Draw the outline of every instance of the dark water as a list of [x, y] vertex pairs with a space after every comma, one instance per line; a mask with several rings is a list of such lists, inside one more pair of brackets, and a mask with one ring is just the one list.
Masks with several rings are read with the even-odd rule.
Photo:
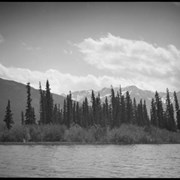
[[0, 176], [3, 177], [75, 177], [119, 177], [123, 178], [130, 177], [134, 178], [141, 177], [180, 177], [180, 145], [0, 145]]

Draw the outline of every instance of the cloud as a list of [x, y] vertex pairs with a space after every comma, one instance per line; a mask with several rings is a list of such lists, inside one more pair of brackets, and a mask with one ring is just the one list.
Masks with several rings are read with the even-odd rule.
[[70, 50], [63, 49], [63, 51], [66, 55], [67, 54], [71, 55], [72, 53], [72, 51]]
[[42, 87], [44, 90], [46, 81], [48, 79], [50, 83], [51, 91], [54, 93], [60, 94], [63, 93], [67, 93], [71, 90], [72, 91], [94, 89], [94, 90], [98, 90], [104, 87], [110, 87], [111, 85], [115, 86], [119, 86], [120, 84], [124, 86], [128, 85], [129, 82], [126, 82], [125, 80], [117, 78], [107, 76], [103, 76], [97, 77], [93, 75], [90, 74], [86, 76], [76, 76], [69, 73], [62, 73], [54, 69], [50, 69], [44, 72], [36, 71], [32, 71], [28, 69], [23, 68], [11, 67], [6, 67], [1, 64], [0, 65], [0, 77], [4, 79], [13, 80], [25, 84], [30, 81], [31, 86], [38, 89], [39, 87], [39, 81], [41, 81]]
[[43, 49], [41, 47], [37, 46], [32, 46], [24, 42], [21, 42], [22, 47], [29, 51], [37, 51]]
[[163, 91], [168, 87], [173, 89], [180, 90], [180, 84], [179, 80], [180, 74], [180, 51], [173, 45], [168, 45], [166, 48], [155, 46], [142, 40], [132, 40], [114, 36], [109, 33], [107, 37], [103, 37], [98, 40], [95, 40], [91, 38], [84, 39], [83, 41], [75, 45], [84, 56], [84, 61], [93, 66], [101, 70], [105, 70], [110, 72], [114, 76], [120, 77], [128, 81], [135, 82], [142, 87], [147, 87], [150, 89], [155, 89]]

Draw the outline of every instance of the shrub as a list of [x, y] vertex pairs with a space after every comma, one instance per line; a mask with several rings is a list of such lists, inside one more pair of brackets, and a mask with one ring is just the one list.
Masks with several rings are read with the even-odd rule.
[[4, 130], [0, 135], [0, 141], [3, 142], [22, 142], [23, 140], [24, 137], [25, 139], [25, 130], [23, 126], [19, 125], [15, 125], [9, 130], [6, 129], [8, 128], [4, 129]]
[[144, 143], [142, 144], [151, 143], [180, 143], [180, 133], [175, 132], [171, 132], [165, 129], [160, 129], [156, 127], [152, 126], [146, 127], [140, 127], [135, 125], [129, 124], [122, 124], [119, 128], [115, 128], [111, 129], [109, 127], [105, 128], [98, 126], [92, 126], [88, 128], [83, 128], [76, 124], [72, 125], [68, 130], [65, 126], [56, 124], [40, 125], [21, 125], [15, 124], [9, 131], [5, 126], [1, 126], [0, 137], [0, 142], [23, 142], [24, 140], [37, 142], [39, 141], [43, 142], [44, 141], [52, 141], [50, 142], [56, 141], [77, 142], [94, 143], [99, 142], [104, 143], [127, 144], [135, 144]]
[[61, 125], [52, 124], [50, 125], [42, 125], [41, 128], [41, 140], [44, 141], [63, 141], [64, 139], [64, 135], [66, 127]]
[[85, 142], [85, 130], [81, 127], [78, 125], [76, 124], [70, 127], [70, 128], [65, 131], [64, 140], [70, 142]]

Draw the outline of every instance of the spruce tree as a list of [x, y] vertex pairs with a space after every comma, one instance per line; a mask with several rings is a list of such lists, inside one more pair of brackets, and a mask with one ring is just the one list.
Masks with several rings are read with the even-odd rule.
[[80, 114], [79, 101], [78, 103], [77, 101], [76, 106], [76, 111], [75, 116], [76, 122], [79, 126], [81, 124], [80, 115]]
[[150, 116], [151, 114], [151, 124], [154, 126], [158, 127], [158, 121], [157, 116], [157, 112], [155, 103], [154, 98], [152, 98], [151, 103]]
[[88, 105], [88, 101], [86, 96], [85, 99], [83, 102], [82, 109], [83, 117], [82, 121], [82, 125], [85, 129], [88, 125], [89, 114]]
[[126, 107], [124, 95], [122, 95], [121, 98], [121, 121], [122, 123], [126, 123]]
[[155, 101], [156, 109], [157, 113], [156, 111], [157, 115], [157, 119], [158, 127], [161, 128], [165, 128], [164, 112], [163, 110], [162, 101], [160, 97], [159, 98], [159, 94], [156, 90], [155, 95]]
[[106, 113], [106, 106], [104, 102], [102, 105], [102, 127], [106, 127], [107, 116]]
[[53, 109], [53, 100], [52, 95], [50, 91], [50, 87], [48, 79], [46, 82], [46, 123], [52, 123]]
[[64, 99], [63, 110], [63, 125], [64, 123], [67, 127], [67, 104], [66, 99]]
[[177, 129], [179, 129], [180, 131], [180, 112], [179, 105], [176, 93], [174, 90], [174, 97], [175, 105], [176, 115]]
[[53, 110], [53, 124], [58, 124], [58, 111], [57, 104], [55, 104]]
[[174, 112], [173, 105], [170, 100], [169, 91], [167, 87], [166, 105], [166, 115], [167, 129], [171, 131], [176, 131], [176, 126], [174, 118]]
[[93, 89], [92, 91], [91, 97], [92, 109], [92, 122], [93, 120], [92, 124], [97, 124], [96, 113], [96, 108], [97, 110], [96, 105], [96, 100]]
[[133, 108], [132, 112], [133, 116], [132, 114], [132, 122], [133, 124], [137, 124], [137, 107], [136, 100], [134, 97], [133, 102], [132, 110]]
[[58, 122], [59, 124], [63, 124], [62, 117], [62, 109], [60, 108], [60, 104], [58, 104], [58, 110], [57, 108], [58, 118]]
[[97, 125], [101, 125], [102, 115], [101, 108], [101, 104], [100, 95], [98, 92], [98, 96], [94, 99], [96, 99], [96, 107], [95, 105], [96, 109], [96, 123]]
[[84, 102], [85, 107], [85, 111], [86, 123], [86, 127], [90, 125], [89, 118], [90, 120], [89, 115], [89, 109], [88, 100], [86, 96], [85, 100], [85, 104]]
[[25, 115], [26, 120], [25, 118], [25, 124], [35, 124], [35, 116], [34, 109], [31, 104], [32, 99], [31, 98], [31, 89], [29, 81], [26, 86], [27, 90], [27, 103]]
[[104, 114], [105, 118], [105, 123], [104, 121], [105, 125], [106, 127], [106, 125], [109, 126], [110, 124], [109, 117], [110, 119], [109, 106], [107, 97], [107, 95], [105, 99], [105, 103], [104, 112], [105, 110]]
[[39, 81], [39, 87], [40, 99], [39, 103], [40, 105], [40, 109], [39, 107], [40, 111], [39, 110], [40, 115], [39, 124], [46, 124], [46, 100], [45, 91], [43, 91], [41, 87], [41, 83]]
[[120, 126], [121, 122], [121, 111], [120, 102], [121, 98], [120, 100], [120, 96], [119, 92], [117, 92], [116, 99], [116, 112], [115, 119], [116, 117], [115, 122], [115, 126], [118, 127]]
[[114, 90], [112, 86], [111, 87], [111, 106], [112, 110], [111, 108], [112, 112], [112, 118], [111, 127], [114, 128], [116, 124], [116, 100]]
[[67, 122], [67, 127], [69, 128], [73, 121], [72, 107], [72, 100], [71, 93], [70, 91], [68, 96], [67, 94], [67, 120], [66, 118]]
[[143, 118], [143, 106], [142, 99], [140, 99], [140, 101], [138, 105], [137, 106], [137, 123], [139, 126], [143, 126], [144, 125]]
[[150, 123], [148, 114], [146, 105], [146, 101], [144, 99], [143, 110], [143, 115], [144, 121], [144, 125], [149, 126], [150, 126]]
[[7, 129], [10, 130], [12, 126], [13, 123], [14, 125], [14, 123], [11, 110], [10, 104], [10, 100], [8, 100], [8, 105], [7, 103], [5, 118], [4, 116], [4, 121], [6, 124]]
[[32, 124], [36, 124], [36, 120], [34, 107], [32, 107], [31, 110], [31, 114]]
[[74, 124], [78, 123], [76, 121], [76, 105], [75, 101], [74, 101], [72, 109], [74, 110], [72, 110], [73, 116], [73, 124]]
[[21, 124], [24, 125], [24, 112], [22, 110], [21, 115]]
[[126, 95], [126, 102], [125, 100], [126, 104], [126, 122], [128, 123], [132, 123], [132, 113], [133, 115], [132, 108], [132, 103], [129, 92], [127, 90]]

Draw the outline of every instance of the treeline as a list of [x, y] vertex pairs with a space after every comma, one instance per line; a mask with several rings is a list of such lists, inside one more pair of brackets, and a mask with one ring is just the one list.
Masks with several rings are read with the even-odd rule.
[[[151, 102], [150, 117], [148, 114], [146, 105], [146, 101], [141, 99], [137, 104], [135, 97], [133, 100], [128, 91], [123, 95], [120, 87], [118, 92], [115, 93], [113, 87], [111, 87], [111, 91], [110, 102], [106, 97], [104, 102], [101, 101], [100, 95], [99, 93], [96, 97], [93, 89], [91, 95], [91, 102], [89, 102], [86, 96], [82, 104], [72, 100], [72, 95], [70, 91], [64, 101], [63, 107], [60, 107], [60, 104], [55, 104], [50, 89], [49, 81], [47, 79], [46, 84], [46, 89], [42, 91], [41, 84], [39, 85], [40, 101], [40, 118], [36, 121], [34, 109], [31, 104], [32, 98], [31, 100], [30, 83], [27, 83], [26, 87], [27, 89], [27, 104], [26, 108], [25, 117], [23, 111], [21, 114], [22, 124], [57, 124], [64, 125], [69, 129], [73, 124], [77, 124], [83, 128], [88, 128], [93, 126], [108, 127], [112, 129], [115, 128], [119, 128], [123, 124], [131, 124], [149, 128], [152, 125], [159, 128], [166, 129], [170, 131], [175, 131], [180, 130], [180, 113], [179, 104], [177, 98], [176, 92], [174, 92], [174, 99], [175, 109], [173, 103], [170, 99], [169, 92], [167, 88], [166, 101], [166, 106], [167, 107], [163, 108], [163, 104], [160, 96], [156, 90], [155, 95]], [[8, 119], [6, 116], [4, 121], [8, 124], [13, 124], [12, 116], [10, 116], [11, 120], [6, 120]], [[11, 125], [6, 126], [11, 128]], [[10, 107], [10, 101], [9, 103], [8, 107]]]

